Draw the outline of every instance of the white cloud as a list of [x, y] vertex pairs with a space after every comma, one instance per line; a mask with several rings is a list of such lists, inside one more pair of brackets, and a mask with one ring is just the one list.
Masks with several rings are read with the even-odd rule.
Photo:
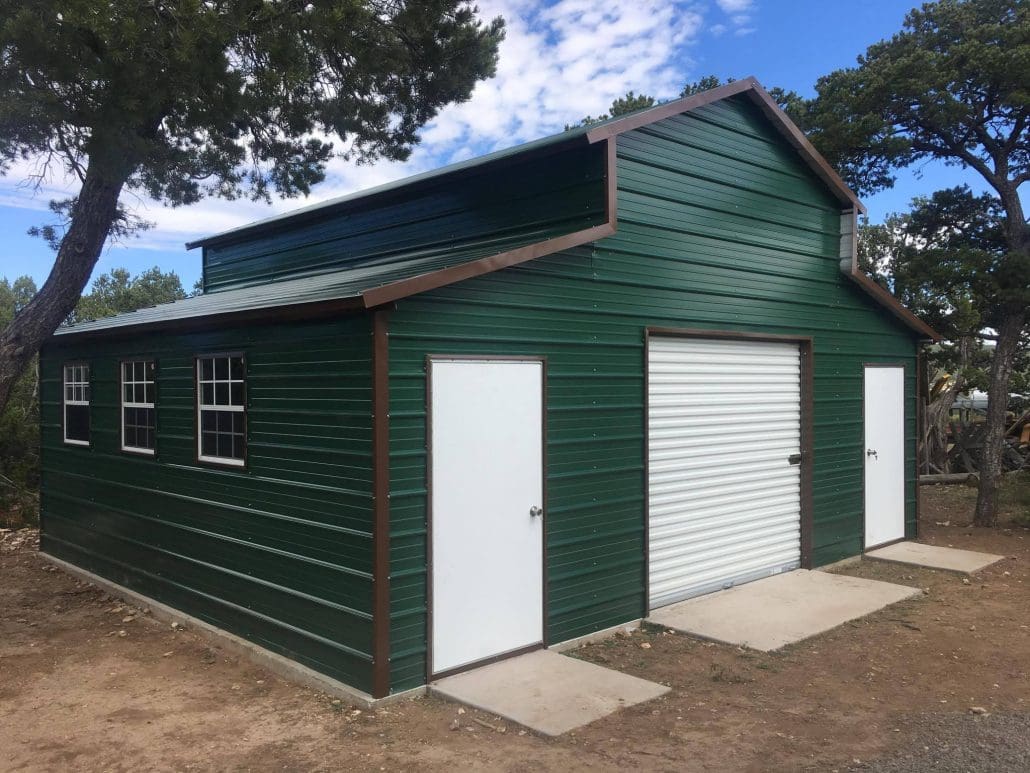
[[712, 26], [709, 31], [713, 36], [718, 37], [724, 34], [731, 28], [736, 36], [744, 36], [757, 31], [752, 22], [755, 9], [754, 0], [716, 0], [716, 5], [728, 18], [729, 25], [722, 23], [718, 23]]
[[[406, 163], [384, 162], [362, 166], [338, 160], [329, 163], [326, 180], [305, 201], [277, 200], [270, 206], [253, 202], [210, 199], [190, 207], [169, 209], [159, 203], [125, 199], [142, 218], [156, 223], [156, 228], [129, 242], [129, 246], [158, 249], [180, 248], [183, 242], [476, 155], [553, 133], [589, 114], [603, 113], [614, 99], [631, 90], [661, 98], [674, 97], [690, 75], [687, 51], [702, 27], [702, 14], [693, 3], [679, 0], [556, 0], [479, 0], [482, 18], [505, 17], [508, 33], [502, 43], [496, 77], [477, 85], [469, 102], [446, 107], [422, 132], [422, 141]], [[69, 179], [50, 183], [46, 193], [16, 205], [27, 193], [15, 187], [19, 169], [0, 181], [0, 205], [45, 208], [47, 199], [76, 189]], [[725, 13], [744, 12], [751, 7], [751, 0], [716, 0]]]

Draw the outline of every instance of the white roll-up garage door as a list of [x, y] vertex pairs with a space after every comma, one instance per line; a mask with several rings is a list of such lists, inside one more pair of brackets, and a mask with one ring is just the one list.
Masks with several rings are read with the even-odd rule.
[[649, 588], [651, 609], [686, 598], [791, 569], [800, 565], [800, 426], [801, 422], [800, 351], [796, 343], [661, 336], [649, 336], [648, 369], [649, 539]]

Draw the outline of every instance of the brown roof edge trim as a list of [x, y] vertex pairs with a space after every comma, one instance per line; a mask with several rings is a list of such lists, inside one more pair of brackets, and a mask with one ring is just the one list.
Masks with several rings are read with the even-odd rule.
[[690, 111], [739, 94], [746, 94], [758, 106], [825, 184], [833, 190], [843, 202], [849, 203], [864, 214], [865, 207], [832, 167], [753, 76], [703, 92], [675, 100], [603, 125], [587, 133], [587, 141], [594, 142], [612, 138], [622, 133], [646, 126], [661, 120]]
[[365, 310], [359, 296], [338, 299], [272, 306], [238, 311], [216, 313], [176, 319], [161, 320], [83, 330], [71, 329], [53, 336], [50, 340], [59, 342], [66, 339], [117, 335], [150, 331], [189, 330], [198, 330], [248, 322], [290, 321], [327, 318], [338, 314]]
[[367, 307], [372, 308], [417, 294], [496, 271], [564, 250], [583, 245], [614, 234], [616, 228], [608, 222], [600, 225], [477, 260], [391, 283], [383, 286], [365, 291], [362, 296]]
[[857, 213], [853, 210], [845, 210], [841, 217], [849, 220], [850, 237], [846, 246], [843, 243], [843, 239], [846, 234], [842, 234], [842, 252], [839, 266], [842, 273], [909, 327], [922, 335], [935, 341], [942, 341], [942, 336], [907, 308], [893, 295], [874, 281], [861, 270], [858, 265], [857, 234], [858, 228]]
[[375, 698], [386, 697], [390, 691], [390, 508], [389, 405], [390, 401], [389, 376], [389, 310], [379, 309], [372, 313], [372, 426], [373, 486], [373, 638], [372, 693]]

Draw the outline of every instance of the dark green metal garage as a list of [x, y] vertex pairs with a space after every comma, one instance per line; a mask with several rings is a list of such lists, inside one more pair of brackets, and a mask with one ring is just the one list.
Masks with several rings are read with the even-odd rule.
[[60, 330], [43, 350], [43, 551], [279, 653], [377, 698], [420, 686], [437, 675], [644, 618], [653, 607], [793, 567], [823, 565], [914, 534], [918, 349], [934, 333], [856, 269], [854, 234], [861, 204], [752, 79], [203, 239], [203, 296]]

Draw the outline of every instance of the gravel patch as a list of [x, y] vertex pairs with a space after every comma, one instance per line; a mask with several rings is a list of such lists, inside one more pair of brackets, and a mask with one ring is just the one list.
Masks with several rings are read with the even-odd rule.
[[854, 765], [847, 770], [865, 773], [980, 773], [999, 771], [1030, 771], [1030, 714], [1018, 714], [976, 715], [933, 715], [916, 718], [908, 724], [915, 740], [908, 751], [889, 757]]

